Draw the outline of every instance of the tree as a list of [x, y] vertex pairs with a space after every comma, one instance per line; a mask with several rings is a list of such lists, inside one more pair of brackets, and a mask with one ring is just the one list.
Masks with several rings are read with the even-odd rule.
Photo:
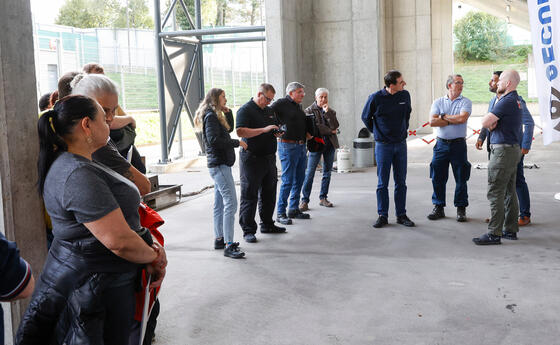
[[55, 22], [57, 24], [71, 26], [79, 28], [88, 28], [111, 27], [116, 17], [119, 6], [117, 0], [67, 0], [61, 8]]
[[128, 27], [133, 28], [137, 28], [150, 29], [154, 27], [153, 20], [149, 12], [149, 8], [146, 4], [146, 0], [127, 0], [128, 4], [128, 8], [126, 5], [119, 9], [119, 14], [113, 26], [116, 28], [127, 28], [127, 10], [129, 15], [128, 22]]
[[455, 50], [459, 59], [464, 60], [470, 60], [485, 61], [495, 59], [499, 52], [503, 50], [507, 41], [507, 27], [505, 21], [501, 20], [494, 16], [486, 13], [470, 11], [467, 15], [454, 24], [454, 33], [457, 40]]

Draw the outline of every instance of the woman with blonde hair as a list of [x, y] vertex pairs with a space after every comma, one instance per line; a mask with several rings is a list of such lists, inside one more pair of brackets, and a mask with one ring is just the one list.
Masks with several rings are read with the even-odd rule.
[[224, 90], [217, 88], [212, 88], [208, 92], [196, 111], [194, 123], [198, 130], [202, 132], [206, 149], [208, 167], [215, 184], [215, 196], [213, 213], [215, 238], [214, 249], [224, 249], [224, 256], [234, 258], [242, 258], [246, 254], [240, 251], [238, 242], [233, 242], [234, 234], [234, 222], [237, 205], [236, 191], [231, 168], [235, 161], [234, 148], [241, 146], [246, 150], [247, 144], [236, 139], [231, 139], [229, 132], [231, 127], [224, 114], [227, 109], [226, 105], [227, 101]]

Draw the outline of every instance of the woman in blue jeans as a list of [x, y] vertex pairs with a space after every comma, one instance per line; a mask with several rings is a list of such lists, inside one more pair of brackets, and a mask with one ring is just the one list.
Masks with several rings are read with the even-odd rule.
[[236, 191], [231, 168], [235, 161], [234, 147], [242, 146], [245, 150], [248, 146], [245, 142], [230, 138], [231, 125], [224, 114], [230, 110], [225, 106], [227, 102], [224, 90], [217, 88], [211, 88], [196, 111], [195, 120], [195, 126], [202, 132], [206, 148], [207, 164], [211, 176], [215, 183], [215, 195], [213, 215], [214, 219], [215, 249], [224, 249], [224, 256], [234, 258], [242, 258], [246, 254], [239, 250], [239, 242], [233, 242], [234, 234], [234, 222], [237, 205]]
[[316, 131], [315, 135], [322, 137], [325, 142], [324, 150], [320, 152], [309, 152], [305, 177], [302, 192], [302, 202], [299, 208], [302, 212], [308, 210], [308, 205], [312, 187], [315, 171], [320, 160], [323, 156], [323, 175], [319, 197], [321, 206], [332, 207], [333, 205], [327, 198], [335, 150], [339, 147], [337, 135], [337, 130], [339, 126], [335, 111], [328, 106], [328, 99], [329, 91], [325, 88], [318, 88], [315, 92], [315, 102], [310, 106], [305, 111], [308, 116], [314, 116], [314, 120]]

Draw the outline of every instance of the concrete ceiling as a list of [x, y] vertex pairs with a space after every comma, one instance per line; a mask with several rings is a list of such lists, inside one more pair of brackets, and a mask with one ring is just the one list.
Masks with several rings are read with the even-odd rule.
[[480, 10], [491, 14], [495, 16], [506, 20], [509, 16], [509, 23], [516, 25], [527, 30], [530, 30], [530, 26], [527, 3], [527, 0], [461, 0], [460, 3], [464, 3], [479, 9]]

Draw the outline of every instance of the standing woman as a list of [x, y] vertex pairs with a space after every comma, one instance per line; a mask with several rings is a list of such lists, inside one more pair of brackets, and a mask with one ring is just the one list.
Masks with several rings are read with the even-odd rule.
[[224, 114], [227, 102], [224, 90], [217, 88], [211, 88], [196, 111], [195, 120], [195, 125], [203, 134], [207, 157], [207, 164], [211, 176], [215, 183], [215, 195], [213, 215], [214, 219], [215, 249], [221, 249], [225, 247], [224, 256], [235, 258], [242, 258], [246, 254], [240, 251], [238, 242], [233, 242], [235, 213], [237, 209], [237, 201], [234, 181], [231, 168], [235, 161], [235, 155], [234, 148], [241, 146], [247, 150], [247, 143], [231, 138], [229, 134], [231, 127]]
[[328, 101], [329, 91], [325, 88], [318, 88], [315, 92], [315, 101], [305, 111], [308, 116], [312, 116], [315, 122], [316, 131], [315, 135], [322, 137], [325, 143], [324, 149], [320, 152], [309, 152], [308, 161], [304, 183], [302, 191], [302, 202], [300, 206], [300, 211], [307, 211], [315, 172], [320, 159], [323, 157], [323, 175], [319, 197], [321, 206], [330, 207], [334, 206], [327, 198], [330, 182], [335, 150], [339, 147], [337, 135], [337, 130], [339, 126], [335, 111], [329, 106]]
[[36, 289], [18, 330], [15, 344], [127, 344], [134, 314], [134, 295], [135, 281], [139, 270], [144, 264], [154, 277], [154, 286], [158, 286], [165, 275], [165, 258], [161, 249], [152, 245], [151, 234], [140, 226], [137, 208], [140, 200], [138, 190], [132, 182], [104, 166], [92, 161], [92, 153], [106, 144], [109, 133], [104, 111], [96, 101], [88, 97], [76, 95], [61, 99], [39, 119], [38, 128], [40, 147], [38, 165], [39, 179], [38, 186], [52, 221], [54, 239]]

